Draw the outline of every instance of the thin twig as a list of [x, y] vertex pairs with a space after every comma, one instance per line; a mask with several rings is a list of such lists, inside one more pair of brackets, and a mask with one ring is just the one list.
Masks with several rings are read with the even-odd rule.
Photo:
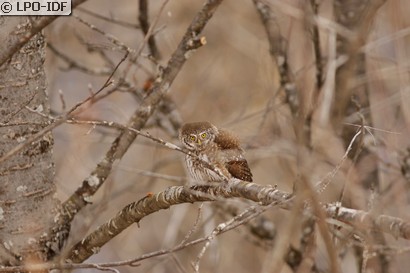
[[[322, 54], [320, 44], [319, 28], [317, 24], [313, 24], [312, 29], [312, 40], [314, 49], [316, 66], [316, 87], [318, 92], [321, 89], [323, 81], [323, 73]], [[311, 8], [312, 6], [313, 14], [318, 17], [318, 11], [319, 3], [315, 0], [310, 0]]]
[[315, 185], [316, 192], [321, 193], [325, 190], [337, 173], [340, 169], [344, 162], [348, 157], [349, 154], [356, 139], [359, 135], [363, 133], [363, 131], [362, 130], [358, 130], [358, 131], [354, 136], [349, 144], [348, 148], [347, 148], [345, 153], [340, 161], [334, 169], [330, 172], [321, 180]]
[[140, 27], [139, 25], [116, 19], [107, 17], [89, 10], [81, 7], [78, 7], [77, 10], [78, 10], [94, 17], [111, 23], [125, 27], [136, 29], [139, 29]]
[[76, 111], [83, 105], [89, 101], [93, 99], [106, 88], [111, 84], [111, 80], [114, 74], [123, 61], [125, 60], [128, 54], [126, 54], [122, 60], [118, 64], [106, 81], [99, 90], [98, 90], [93, 94], [82, 101], [73, 106], [68, 112], [61, 117], [57, 119], [51, 124], [32, 136], [30, 138], [16, 146], [12, 149], [4, 154], [0, 159], [0, 163], [4, 162], [19, 152], [26, 147], [30, 145], [36, 141], [50, 131], [62, 124], [66, 122], [69, 118], [73, 116]]
[[[148, 18], [148, 1], [146, 0], [139, 0], [139, 14], [138, 19], [140, 23], [142, 31], [146, 37], [150, 29], [150, 26]], [[156, 60], [160, 59], [160, 53], [157, 47], [156, 43], [155, 38], [153, 35], [149, 35], [148, 42], [148, 46], [150, 51], [152, 55]], [[152, 31], [153, 27], [151, 30]]]
[[98, 76], [106, 76], [110, 74], [111, 73], [111, 69], [105, 68], [93, 68], [87, 67], [84, 65], [76, 61], [63, 53], [56, 48], [50, 43], [46, 44], [50, 50], [58, 57], [68, 64], [68, 68], [64, 69], [69, 69], [74, 68], [85, 73]]
[[95, 31], [100, 34], [107, 38], [108, 40], [119, 48], [129, 53], [134, 54], [135, 54], [135, 50], [130, 47], [126, 45], [117, 38], [112, 35], [107, 33], [96, 26], [83, 19], [79, 16], [75, 14], [73, 14], [73, 17], [79, 21], [81, 23], [88, 27], [92, 30]]
[[199, 224], [199, 220], [200, 221], [202, 217], [202, 213], [203, 203], [199, 206], [198, 210], [197, 217], [194, 223], [192, 228], [191, 228], [183, 239], [177, 247], [180, 246], [182, 246], [187, 243], [191, 236], [195, 233], [198, 228]]

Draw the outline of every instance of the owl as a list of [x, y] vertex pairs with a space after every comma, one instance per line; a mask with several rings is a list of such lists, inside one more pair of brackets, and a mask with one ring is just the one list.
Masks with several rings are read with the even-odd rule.
[[244, 151], [241, 149], [239, 140], [227, 131], [219, 129], [209, 122], [196, 122], [192, 123], [187, 123], [183, 125], [180, 131], [179, 138], [183, 145], [196, 156], [186, 155], [185, 159], [187, 168], [192, 178], [197, 182], [220, 182], [225, 181], [223, 177], [215, 171], [210, 169], [205, 162], [211, 165], [221, 173], [228, 179], [236, 178], [245, 181], [252, 182], [252, 174], [244, 155]]

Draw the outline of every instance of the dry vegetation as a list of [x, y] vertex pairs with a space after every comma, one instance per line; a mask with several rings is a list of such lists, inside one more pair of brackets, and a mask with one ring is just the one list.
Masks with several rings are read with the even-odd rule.
[[[211, 195], [192, 199], [178, 199], [175, 204], [188, 201], [217, 200], [174, 205], [146, 216], [110, 240], [85, 262], [97, 264], [132, 259], [160, 250], [149, 258], [137, 262], [138, 266], [101, 265], [100, 269], [75, 269], [79, 272], [97, 272], [102, 268], [127, 272], [407, 272], [410, 265], [408, 221], [410, 173], [410, 95], [409, 52], [410, 2], [397, 0], [377, 1], [331, 1], [223, 0], [199, 37], [195, 37], [189, 56], [156, 110], [147, 122], [131, 122], [134, 113], [143, 113], [146, 98], [162, 88], [154, 79], [159, 75], [168, 75], [164, 69], [194, 17], [203, 6], [204, 1], [180, 0], [148, 0], [148, 18], [155, 41], [146, 39], [141, 24], [139, 1], [88, 0], [72, 16], [58, 19], [44, 30], [48, 45], [45, 65], [52, 116], [59, 116], [106, 85], [97, 96], [92, 97], [53, 131], [57, 197], [64, 202], [79, 188], [84, 180], [90, 185], [90, 176], [105, 157], [125, 125], [150, 134], [141, 135], [114, 160], [107, 179], [73, 219], [70, 234], [63, 250], [64, 255], [74, 257], [70, 249], [127, 205], [144, 198], [147, 202], [169, 187], [187, 185], [187, 178], [182, 153], [168, 143], [179, 145], [176, 132], [183, 122], [206, 120], [233, 132], [241, 138], [255, 183], [290, 194], [287, 202], [261, 197], [269, 206], [240, 198], [226, 198], [228, 193], [198, 188]], [[373, 223], [336, 215], [345, 208], [352, 208], [351, 215], [367, 212], [369, 218], [387, 215], [398, 218]], [[388, 225], [400, 219], [404, 221], [399, 232]], [[208, 239], [193, 245], [185, 245], [199, 238]], [[335, 209], [335, 202], [340, 202], [342, 209]], [[150, 136], [167, 141], [161, 144]]]

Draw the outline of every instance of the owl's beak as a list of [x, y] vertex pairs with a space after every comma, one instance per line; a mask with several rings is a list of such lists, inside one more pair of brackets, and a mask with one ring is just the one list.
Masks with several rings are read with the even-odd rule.
[[197, 141], [200, 146], [201, 144], [201, 140], [199, 138], [198, 141]]

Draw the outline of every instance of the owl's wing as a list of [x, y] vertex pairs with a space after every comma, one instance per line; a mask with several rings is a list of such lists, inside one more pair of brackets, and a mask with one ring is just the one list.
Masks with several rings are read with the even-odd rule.
[[252, 174], [246, 160], [243, 156], [243, 150], [241, 149], [239, 140], [234, 136], [228, 132], [224, 130], [220, 130], [214, 141], [218, 146], [221, 150], [220, 156], [224, 157], [225, 166], [231, 175], [234, 177], [244, 181], [252, 182]]
[[227, 169], [232, 176], [241, 180], [251, 182], [253, 181], [251, 172], [247, 162], [244, 158], [243, 160], [235, 161], [230, 161], [226, 163], [226, 165]]
[[238, 138], [229, 132], [225, 130], [221, 129], [219, 129], [218, 133], [216, 136], [214, 141], [218, 146], [221, 150], [230, 150], [239, 149], [241, 150], [240, 146], [240, 142]]

